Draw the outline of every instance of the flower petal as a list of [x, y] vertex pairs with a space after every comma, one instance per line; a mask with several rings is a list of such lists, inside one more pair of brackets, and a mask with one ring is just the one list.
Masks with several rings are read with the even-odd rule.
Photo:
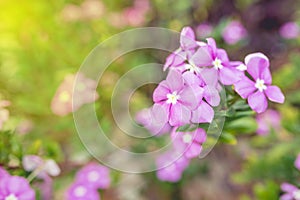
[[186, 50], [190, 49], [195, 48], [198, 46], [195, 40], [195, 35], [193, 30], [191, 29], [193, 28], [188, 27], [184, 27], [181, 32], [180, 39], [180, 44], [182, 49]]
[[216, 53], [217, 53], [216, 57], [218, 58], [223, 62], [229, 62], [229, 59], [227, 53], [224, 49], [217, 49]]
[[154, 91], [153, 96], [153, 101], [156, 103], [158, 103], [166, 100], [167, 98], [167, 94], [171, 93], [171, 91], [169, 89], [166, 81], [162, 81], [156, 88]]
[[216, 69], [212, 68], [205, 68], [201, 70], [200, 75], [200, 76], [202, 79], [207, 85], [216, 86], [218, 82], [218, 71]]
[[181, 126], [189, 123], [191, 116], [191, 112], [188, 108], [183, 105], [182, 105], [179, 103], [172, 105], [170, 109], [170, 115], [169, 122], [171, 126]]
[[256, 90], [255, 85], [255, 83], [248, 78], [249, 77], [243, 76], [243, 78], [241, 80], [234, 84], [234, 88], [237, 93], [243, 98], [245, 99], [246, 98]]
[[190, 63], [195, 65], [199, 67], [204, 67], [213, 65], [212, 64], [212, 60], [213, 62], [212, 56], [209, 50], [208, 46], [204, 46], [199, 48], [198, 49], [190, 59], [189, 61]]
[[236, 68], [230, 67], [223, 67], [223, 68], [219, 70], [219, 74], [220, 82], [225, 85], [231, 85], [239, 81], [241, 77], [236, 75], [240, 73], [240, 70], [239, 72]]
[[202, 84], [202, 80], [195, 74], [192, 72], [188, 71], [182, 74], [184, 80], [186, 84], [191, 86], [195, 85], [200, 86]]
[[193, 85], [195, 86], [190, 87], [190, 86], [184, 88], [180, 93], [180, 97], [179, 102], [181, 103], [189, 109], [192, 110], [196, 109], [196, 108], [201, 100], [202, 100], [203, 96], [204, 89], [199, 86]]
[[189, 159], [195, 158], [195, 157], [199, 156], [202, 150], [202, 146], [198, 143], [193, 142], [192, 144], [188, 146], [188, 148], [185, 153], [185, 156]]
[[258, 91], [254, 93], [250, 95], [249, 95], [248, 99], [248, 103], [251, 108], [258, 113], [262, 113], [263, 112], [267, 109], [268, 103], [266, 98], [263, 92]]
[[264, 68], [269, 68], [269, 60], [264, 54], [260, 53], [254, 53], [247, 55], [245, 58], [245, 65], [246, 63], [248, 73], [256, 80], [256, 79], [260, 78], [260, 75], [263, 70], [264, 72]]
[[204, 93], [203, 95], [206, 101], [212, 106], [218, 106], [220, 103], [220, 97], [219, 92], [215, 87], [208, 85], [204, 87]]
[[266, 94], [269, 100], [277, 103], [283, 103], [285, 99], [285, 98], [279, 87], [275, 86], [268, 86], [266, 90], [265, 91]]
[[206, 141], [207, 137], [205, 130], [201, 128], [199, 128], [195, 130], [195, 132], [194, 141], [195, 141], [202, 144], [203, 143]]
[[181, 50], [183, 49], [179, 49], [177, 50], [171, 54], [166, 58], [166, 61], [164, 65], [164, 71], [169, 67], [173, 66], [174, 67], [180, 66], [181, 65], [185, 62], [187, 55], [187, 53], [183, 51]]
[[214, 115], [214, 110], [208, 104], [203, 101], [199, 104], [199, 105], [197, 109], [192, 112], [191, 122], [196, 123], [211, 123], [213, 119]]
[[175, 92], [175, 91], [179, 92], [182, 88], [184, 84], [184, 81], [182, 75], [178, 71], [174, 70], [170, 70], [169, 73], [166, 78], [166, 82], [168, 86], [168, 88], [172, 91], [170, 92]]

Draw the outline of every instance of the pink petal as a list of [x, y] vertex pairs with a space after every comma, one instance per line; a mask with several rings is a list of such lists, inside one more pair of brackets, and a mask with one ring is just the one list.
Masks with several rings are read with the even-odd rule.
[[189, 49], [196, 48], [197, 46], [197, 44], [195, 40], [195, 35], [193, 30], [189, 27], [184, 27], [181, 32], [180, 41], [181, 47], [184, 49]]
[[227, 53], [224, 49], [217, 49], [217, 53], [216, 57], [218, 58], [223, 62], [229, 62], [229, 59]]
[[201, 128], [199, 128], [195, 130], [195, 132], [194, 141], [195, 141], [201, 144], [205, 142], [207, 137], [205, 130]]
[[157, 103], [163, 101], [165, 101], [167, 98], [167, 94], [171, 93], [171, 91], [169, 89], [166, 81], [162, 81], [157, 87], [154, 91], [153, 96], [153, 101]]
[[269, 66], [269, 61], [267, 57], [264, 54], [260, 53], [254, 53], [247, 55], [245, 58], [245, 65], [246, 63], [248, 73], [256, 80], [256, 79], [260, 78], [260, 75], [263, 70], [264, 72], [264, 68], [268, 68]]
[[286, 194], [283, 194], [282, 197], [281, 195], [279, 200], [293, 200], [294, 198], [293, 199], [293, 194], [288, 194], [290, 193]]
[[250, 95], [249, 95], [248, 99], [248, 103], [251, 108], [258, 113], [262, 113], [263, 112], [267, 109], [268, 103], [266, 98], [263, 92], [258, 91], [254, 93]]
[[219, 92], [216, 88], [209, 85], [208, 85], [204, 87], [204, 93], [203, 95], [206, 101], [212, 106], [218, 106], [220, 103], [220, 97]]
[[173, 66], [176, 67], [184, 63], [186, 59], [186, 52], [185, 52], [180, 49], [178, 49], [178, 50], [169, 55], [166, 59], [166, 61], [164, 65], [164, 71], [169, 67]]
[[189, 71], [186, 72], [182, 74], [184, 80], [186, 84], [191, 86], [195, 85], [200, 86], [202, 84], [202, 80], [195, 74]]
[[243, 76], [242, 80], [241, 80], [234, 84], [234, 88], [237, 93], [243, 98], [245, 99], [246, 98], [256, 90], [255, 85], [255, 83], [248, 78], [249, 77]]
[[299, 171], [300, 169], [300, 155], [299, 153], [295, 162], [295, 166]]
[[238, 70], [232, 67], [223, 67], [223, 68], [219, 70], [219, 75], [221, 83], [225, 85], [231, 85], [235, 83], [240, 80], [240, 77], [236, 75], [239, 74]]
[[181, 126], [189, 123], [191, 116], [191, 112], [188, 108], [184, 106], [179, 103], [172, 105], [170, 109], [170, 117], [169, 122], [171, 126]]
[[195, 53], [190, 59], [190, 63], [191, 63], [199, 67], [211, 66], [213, 61], [212, 56], [207, 46], [205, 46], [198, 48], [198, 49]]
[[207, 85], [216, 86], [218, 82], [218, 71], [216, 69], [212, 68], [205, 68], [202, 70], [201, 71], [200, 75], [203, 80]]
[[285, 192], [291, 193], [299, 189], [295, 186], [289, 183], [282, 183], [281, 186], [281, 190]]
[[195, 86], [195, 84], [193, 87], [187, 86], [189, 87], [186, 87], [179, 93], [180, 97], [179, 102], [181, 103], [189, 109], [192, 110], [196, 109], [196, 108], [201, 100], [202, 100], [204, 89], [199, 86]]
[[285, 99], [285, 98], [279, 87], [275, 86], [268, 86], [265, 92], [269, 100], [275, 102], [279, 103], [283, 103]]
[[200, 155], [202, 148], [202, 146], [198, 143], [193, 142], [190, 146], [189, 144], [189, 146], [186, 152], [185, 151], [185, 156], [189, 159], [194, 158]]
[[264, 67], [266, 68], [261, 68], [260, 76], [260, 80], [261, 79], [265, 81], [265, 85], [266, 84], [270, 85], [272, 82], [272, 78], [271, 73], [269, 67]]
[[192, 112], [192, 115], [191, 122], [196, 123], [211, 123], [213, 119], [214, 115], [214, 111], [208, 104], [203, 101], [199, 104], [199, 105], [197, 109]]
[[212, 52], [210, 52], [214, 55], [212, 56], [217, 56], [215, 55], [217, 51], [217, 48], [215, 40], [212, 38], [207, 38], [206, 41], [207, 39], [207, 43], [209, 47], [210, 47]]
[[173, 92], [177, 91], [178, 93], [181, 90], [184, 84], [184, 81], [182, 77], [181, 73], [177, 72], [179, 71], [174, 70], [170, 70], [169, 73], [166, 78], [166, 81], [168, 85], [168, 88]]

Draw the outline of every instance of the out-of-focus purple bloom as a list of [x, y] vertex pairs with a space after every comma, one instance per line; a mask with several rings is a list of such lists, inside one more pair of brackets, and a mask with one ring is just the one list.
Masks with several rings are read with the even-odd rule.
[[[80, 108], [82, 105], [94, 102], [98, 97], [98, 95], [96, 92], [97, 83], [93, 80], [86, 77], [85, 76], [84, 74], [79, 73], [76, 75], [67, 75], [64, 80], [62, 84], [59, 87], [51, 103], [51, 108], [53, 112], [57, 115], [62, 116], [64, 116]], [[76, 98], [76, 100], [74, 100], [73, 108], [72, 109], [73, 88], [76, 92], [74, 98]], [[74, 88], [75, 80], [76, 82], [76, 88]]]
[[224, 40], [227, 44], [234, 44], [245, 38], [247, 36], [247, 32], [245, 28], [244, 27], [241, 22], [237, 21], [232, 21], [227, 24], [227, 25], [224, 29], [222, 33], [222, 36]]
[[282, 37], [288, 39], [293, 39], [299, 37], [300, 33], [300, 28], [298, 24], [294, 22], [288, 22], [284, 24], [280, 27], [280, 28], [279, 32]]
[[247, 98], [249, 106], [258, 113], [263, 113], [267, 108], [268, 104], [267, 97], [271, 101], [279, 103], [284, 103], [285, 98], [281, 91], [279, 87], [271, 85], [272, 79], [269, 67], [269, 60], [264, 54], [260, 53], [255, 53], [245, 56], [245, 64], [247, 67], [247, 71], [253, 79], [252, 81], [248, 77], [244, 76], [240, 81], [235, 84], [235, 89], [240, 96], [245, 99]]
[[9, 173], [1, 167], [0, 168], [0, 180], [10, 175], [9, 174]]
[[25, 178], [16, 176], [8, 176], [1, 179], [0, 180], [0, 199], [3, 200], [35, 200], [35, 193], [33, 189], [30, 186], [28, 182]]
[[205, 23], [198, 25], [196, 28], [196, 33], [198, 37], [202, 38], [206, 38], [207, 37], [211, 35], [209, 34], [211, 34], [213, 30], [213, 26], [211, 26], [211, 25], [207, 23]]
[[54, 160], [50, 159], [44, 160], [40, 157], [35, 155], [27, 155], [23, 157], [22, 164], [23, 166], [26, 171], [33, 171], [37, 170], [37, 176], [40, 178], [44, 179], [48, 175], [53, 176], [57, 176], [59, 175], [61, 171], [59, 167]]
[[76, 181], [74, 182], [85, 184], [83, 185], [88, 185], [92, 188], [96, 189], [105, 189], [109, 187], [110, 185], [111, 180], [110, 179], [110, 173], [108, 168], [99, 164], [95, 163], [90, 163], [84, 167], [79, 171], [78, 172], [76, 176]]
[[129, 26], [139, 26], [145, 23], [145, 19], [146, 14], [149, 10], [150, 9], [150, 5], [148, 0], [135, 0], [133, 6], [125, 9], [123, 12], [123, 20], [125, 19]]
[[87, 185], [83, 183], [73, 183], [68, 190], [65, 195], [67, 200], [100, 200], [100, 195], [99, 197], [98, 191], [88, 185]]
[[136, 121], [140, 124], [144, 126], [151, 134], [156, 135], [161, 135], [165, 133], [168, 133], [171, 129], [171, 127], [167, 121], [168, 120], [166, 111], [165, 110], [162, 105], [158, 104], [154, 104], [151, 108], [144, 109], [137, 113], [136, 117]]
[[[225, 50], [217, 48], [215, 41], [213, 38], [208, 38], [207, 41], [207, 45], [203, 46], [200, 46], [190, 59], [189, 61], [195, 65], [199, 67], [207, 67], [200, 71], [205, 77], [208, 76], [207, 80], [211, 82], [215, 82], [216, 80], [220, 80], [221, 83], [225, 85], [230, 85], [235, 83], [240, 80], [241, 72], [240, 70], [236, 69], [236, 68], [229, 59], [227, 54]], [[208, 68], [211, 67], [213, 68]]]
[[299, 170], [300, 170], [300, 154], [298, 154], [297, 159], [296, 157], [295, 164], [294, 162], [296, 168]]
[[205, 142], [206, 138], [206, 134], [205, 130], [201, 128], [197, 128], [197, 129], [191, 132], [176, 132], [177, 127], [175, 127], [172, 132], [171, 136], [173, 140], [173, 145], [175, 149], [179, 152], [183, 153], [184, 156], [189, 159], [199, 156], [202, 150], [202, 144]]
[[275, 110], [269, 109], [265, 112], [257, 115], [256, 120], [258, 125], [257, 134], [262, 135], [266, 135], [270, 133], [271, 129], [276, 130], [278, 130], [280, 127], [281, 118], [279, 112]]
[[157, 166], [158, 169], [156, 173], [158, 178], [162, 181], [173, 182], [177, 182], [181, 179], [183, 171], [186, 169], [189, 164], [190, 160], [183, 155], [178, 152], [174, 151], [170, 152], [168, 152], [162, 155], [158, 158], [156, 162]]
[[196, 88], [184, 85], [184, 80], [181, 74], [175, 70], [171, 70], [167, 76], [166, 80], [162, 81], [155, 90], [153, 94], [153, 101], [157, 104], [159, 104], [163, 106], [166, 112], [168, 121], [171, 126], [180, 126], [189, 123], [191, 118], [191, 112], [197, 108], [199, 102], [202, 98], [203, 92], [203, 88]]
[[287, 183], [282, 183], [281, 186], [281, 190], [286, 193], [284, 194], [280, 197], [280, 200], [300, 200], [300, 190], [295, 186], [291, 184]]

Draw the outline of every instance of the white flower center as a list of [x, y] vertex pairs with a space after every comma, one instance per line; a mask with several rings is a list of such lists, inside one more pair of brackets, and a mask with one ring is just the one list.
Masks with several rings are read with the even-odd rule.
[[3, 200], [18, 200], [18, 198], [13, 194], [8, 195], [10, 196], [5, 197], [5, 199]]
[[187, 144], [191, 143], [193, 138], [192, 137], [190, 134], [186, 133], [187, 134], [184, 134], [182, 138], [184, 143], [188, 143]]
[[246, 71], [247, 70], [247, 66], [243, 64], [241, 64], [236, 68], [241, 71]]
[[216, 58], [212, 63], [212, 64], [215, 69], [221, 69], [225, 66], [222, 65], [222, 61], [220, 59]]
[[177, 102], [180, 97], [179, 94], [178, 96], [176, 91], [171, 94], [167, 94], [167, 100], [168, 98], [167, 103], [170, 104], [172, 103], [173, 105], [177, 103]]
[[293, 196], [295, 200], [300, 200], [300, 190], [295, 191], [293, 192]]
[[256, 89], [257, 88], [261, 93], [262, 91], [267, 89], [267, 85], [266, 87], [264, 80], [258, 79], [257, 78], [255, 85]]
[[186, 64], [185, 66], [186, 70], [188, 70], [193, 73], [200, 73], [200, 72], [199, 68], [195, 65], [191, 63], [190, 64]]
[[77, 186], [79, 187], [76, 187], [74, 191], [74, 195], [77, 197], [82, 197], [86, 195], [87, 191], [87, 189], [86, 188], [82, 186]]
[[100, 176], [98, 172], [96, 171], [92, 171], [90, 172], [89, 172], [87, 176], [89, 181], [92, 182], [97, 182], [95, 181], [99, 180]]

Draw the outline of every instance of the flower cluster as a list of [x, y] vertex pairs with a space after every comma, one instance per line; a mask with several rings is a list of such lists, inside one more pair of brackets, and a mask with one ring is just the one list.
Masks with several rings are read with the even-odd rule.
[[[178, 160], [162, 169], [158, 171], [158, 177], [163, 180], [170, 181], [177, 181], [190, 159], [198, 156], [201, 152], [201, 146], [207, 136], [203, 129], [197, 129], [189, 133], [181, 132], [177, 132], [180, 139], [174, 139], [174, 135], [178, 127], [189, 124], [211, 123], [214, 117], [214, 108], [220, 105], [220, 92], [222, 89], [222, 85], [228, 85], [233, 87], [237, 94], [248, 101], [249, 106], [258, 113], [264, 112], [267, 108], [268, 103], [267, 98], [271, 101], [279, 103], [284, 103], [284, 96], [278, 87], [271, 85], [272, 79], [269, 67], [269, 60], [263, 53], [253, 53], [245, 57], [245, 62], [230, 60], [225, 50], [217, 47], [215, 40], [207, 37], [206, 42], [197, 41], [193, 30], [189, 27], [185, 27], [181, 32], [180, 43], [180, 47], [167, 57], [164, 69], [169, 71], [166, 79], [159, 83], [153, 94], [154, 105], [150, 108], [142, 110], [137, 116], [137, 121], [144, 126], [154, 135], [158, 135], [171, 131], [174, 149], [173, 154], [180, 152], [184, 159]], [[161, 159], [157, 163], [159, 168], [163, 165]], [[168, 155], [163, 155], [164, 158], [174, 156]], [[196, 136], [186, 135], [190, 133]]]
[[2, 168], [0, 166], [0, 199], [3, 200], [16, 200], [20, 199], [21, 200], [35, 200], [35, 194], [34, 190], [30, 187], [29, 183], [25, 178], [17, 176], [12, 176]]
[[87, 200], [85, 199], [94, 200], [99, 200], [100, 198], [98, 191], [100, 189], [105, 189], [109, 187], [111, 182], [110, 180], [109, 169], [101, 165], [95, 163], [91, 163], [81, 169], [76, 175], [75, 181], [70, 187], [66, 193], [66, 199], [69, 200]]

